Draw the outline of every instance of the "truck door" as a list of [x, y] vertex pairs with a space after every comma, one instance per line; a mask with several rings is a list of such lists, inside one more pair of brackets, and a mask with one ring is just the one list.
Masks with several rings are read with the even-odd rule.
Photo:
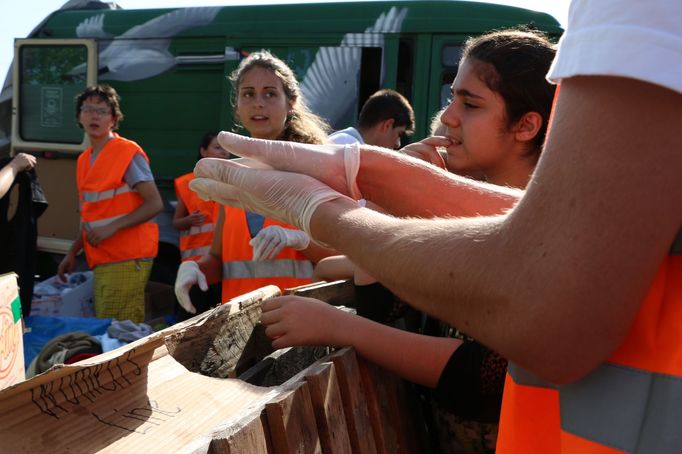
[[38, 158], [37, 172], [51, 207], [40, 218], [38, 248], [50, 252], [65, 253], [78, 231], [78, 207], [75, 183], [76, 155], [87, 147], [84, 133], [77, 125], [74, 98], [88, 86], [96, 83], [97, 49], [94, 40], [86, 39], [27, 39], [15, 41], [13, 77], [12, 124], [12, 152], [33, 152]]

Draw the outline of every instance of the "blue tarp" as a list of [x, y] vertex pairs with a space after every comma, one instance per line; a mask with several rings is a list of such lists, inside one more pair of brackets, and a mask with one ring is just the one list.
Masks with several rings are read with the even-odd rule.
[[26, 327], [31, 329], [23, 335], [25, 367], [27, 367], [36, 355], [41, 351], [45, 344], [57, 336], [67, 333], [77, 331], [82, 331], [94, 336], [99, 336], [105, 334], [108, 327], [111, 323], [112, 319], [69, 317], [28, 316], [24, 319]]

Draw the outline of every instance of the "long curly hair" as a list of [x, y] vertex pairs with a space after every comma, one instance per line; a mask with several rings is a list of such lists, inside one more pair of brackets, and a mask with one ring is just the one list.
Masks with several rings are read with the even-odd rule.
[[228, 76], [232, 86], [232, 104], [235, 114], [235, 127], [244, 128], [239, 122], [236, 114], [237, 98], [241, 81], [244, 74], [255, 67], [259, 67], [270, 71], [276, 75], [282, 83], [285, 94], [292, 106], [291, 110], [287, 117], [284, 128], [278, 140], [315, 144], [325, 143], [331, 128], [324, 119], [311, 112], [302, 96], [299, 84], [294, 73], [287, 64], [266, 50], [252, 53], [240, 62], [239, 66]]

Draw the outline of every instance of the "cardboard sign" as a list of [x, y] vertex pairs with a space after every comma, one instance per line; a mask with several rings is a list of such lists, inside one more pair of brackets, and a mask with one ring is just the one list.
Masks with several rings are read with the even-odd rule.
[[[212, 429], [242, 418], [254, 408], [262, 408], [274, 395], [272, 389], [253, 386], [240, 380], [213, 378], [189, 371], [169, 354], [165, 341], [170, 335], [217, 318], [227, 325], [237, 322], [243, 324], [239, 313], [229, 314], [234, 308], [224, 306], [120, 348], [72, 365], [57, 365], [44, 373], [0, 392], [0, 452], [63, 452], [74, 449], [78, 452], [172, 452], [196, 449], [189, 447], [210, 444]], [[275, 286], [274, 290], [245, 295], [240, 301], [252, 304], [278, 293]]]
[[21, 305], [18, 293], [16, 273], [0, 275], [0, 389], [25, 380], [23, 342], [23, 333], [21, 319]]

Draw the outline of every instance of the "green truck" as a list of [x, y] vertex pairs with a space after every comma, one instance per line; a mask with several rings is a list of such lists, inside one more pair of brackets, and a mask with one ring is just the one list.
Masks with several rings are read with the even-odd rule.
[[28, 39], [16, 39], [13, 69], [0, 96], [0, 144], [6, 152], [30, 152], [39, 157], [38, 173], [51, 207], [39, 220], [39, 251], [63, 254], [77, 234], [79, 220], [75, 181], [76, 155], [87, 147], [82, 130], [76, 126], [73, 98], [87, 86], [100, 82], [112, 85], [120, 93], [125, 120], [120, 125], [120, 134], [139, 143], [149, 155], [155, 179], [167, 203], [167, 210], [159, 219], [162, 243], [177, 244], [177, 234], [170, 225], [174, 197], [173, 179], [193, 169], [199, 139], [207, 129], [233, 129], [230, 87], [226, 77], [246, 54], [265, 47], [288, 63], [296, 71], [307, 103], [337, 130], [354, 124], [363, 101], [378, 88], [392, 88], [404, 94], [412, 103], [416, 117], [415, 140], [424, 138], [432, 115], [448, 101], [449, 86], [455, 76], [462, 43], [467, 37], [495, 29], [523, 25], [543, 30], [556, 39], [563, 32], [556, 19], [546, 14], [503, 5], [450, 0], [430, 1], [423, 0], [320, 3], [123, 10], [114, 4], [95, 1], [67, 2], [72, 9], [55, 11], [34, 30]]

